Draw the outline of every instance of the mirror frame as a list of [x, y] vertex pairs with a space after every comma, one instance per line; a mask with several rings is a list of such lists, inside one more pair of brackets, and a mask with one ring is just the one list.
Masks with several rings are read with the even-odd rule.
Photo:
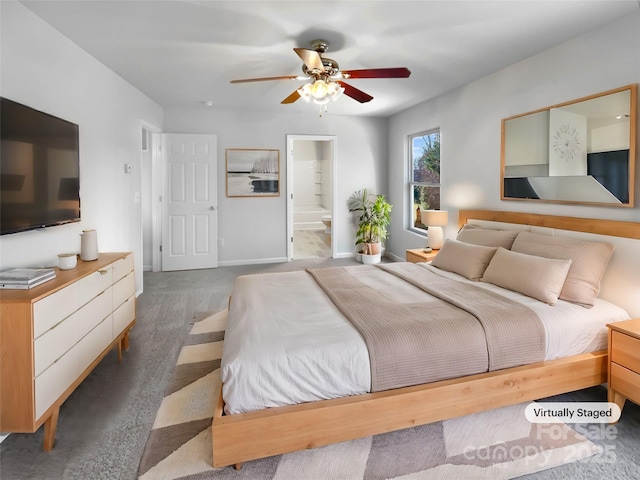
[[[501, 154], [500, 177], [500, 200], [524, 201], [563, 204], [576, 204], [602, 206], [634, 207], [635, 180], [636, 148], [637, 124], [637, 84], [632, 84], [623, 87], [584, 97], [517, 115], [502, 119], [501, 124]], [[617, 93], [629, 90], [630, 94], [629, 126], [630, 130], [629, 135], [629, 160], [628, 164], [629, 196], [627, 203], [615, 203], [591, 201], [542, 199], [532, 198], [509, 197], [505, 195], [505, 175], [506, 161], [505, 157], [506, 133], [506, 124], [508, 121], [543, 112], [548, 112], [553, 109], [591, 100], [613, 94]]]

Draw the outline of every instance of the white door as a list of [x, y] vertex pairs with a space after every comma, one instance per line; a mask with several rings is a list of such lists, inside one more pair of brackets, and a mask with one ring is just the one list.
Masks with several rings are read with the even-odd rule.
[[164, 188], [162, 206], [162, 271], [213, 268], [218, 266], [217, 233], [217, 135], [181, 134], [163, 134], [163, 156], [165, 168]]

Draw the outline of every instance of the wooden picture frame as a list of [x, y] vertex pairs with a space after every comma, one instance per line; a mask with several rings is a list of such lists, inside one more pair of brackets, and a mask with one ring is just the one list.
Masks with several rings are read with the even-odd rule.
[[251, 149], [229, 148], [226, 152], [226, 197], [275, 197], [280, 196], [280, 161], [278, 149]]

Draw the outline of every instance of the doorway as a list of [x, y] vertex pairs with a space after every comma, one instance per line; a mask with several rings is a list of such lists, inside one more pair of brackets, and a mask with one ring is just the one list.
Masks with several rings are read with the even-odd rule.
[[336, 236], [336, 226], [334, 221], [336, 154], [336, 136], [294, 135], [287, 135], [287, 187], [288, 197], [287, 201], [288, 259], [321, 258], [335, 257], [336, 245], [333, 240]]
[[146, 122], [142, 121], [141, 126], [141, 183], [140, 188], [142, 240], [143, 270], [156, 272], [160, 271], [161, 266], [160, 253], [161, 231], [161, 200], [162, 171], [161, 154], [161, 129]]
[[217, 135], [177, 134], [162, 134], [160, 129], [143, 121], [141, 131], [141, 167], [140, 202], [141, 217], [143, 270], [156, 272], [163, 271], [211, 268], [218, 267], [217, 227]]
[[217, 136], [201, 134], [173, 134], [163, 133], [162, 138], [162, 153], [165, 171], [164, 190], [162, 198], [162, 271], [184, 270], [214, 268], [218, 266], [217, 166]]

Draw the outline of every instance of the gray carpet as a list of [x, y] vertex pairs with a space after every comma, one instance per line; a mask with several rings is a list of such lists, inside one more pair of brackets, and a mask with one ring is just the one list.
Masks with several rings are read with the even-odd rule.
[[[118, 365], [116, 352], [111, 352], [61, 408], [55, 447], [51, 452], [42, 452], [43, 428], [34, 434], [12, 434], [0, 446], [0, 479], [63, 479], [94, 480], [135, 479], [143, 450], [190, 324], [203, 312], [217, 311], [226, 307], [233, 280], [237, 275], [257, 272], [294, 270], [314, 266], [331, 266], [354, 263], [349, 260], [322, 259], [278, 264], [221, 268], [188, 272], [146, 273], [144, 281], [144, 292], [137, 300], [137, 325], [132, 332], [130, 349], [125, 355], [122, 363]], [[588, 461], [577, 462], [523, 477], [529, 479], [640, 479], [640, 407], [627, 402], [620, 422], [610, 431], [587, 432], [588, 438], [610, 453], [596, 461], [592, 456]], [[549, 399], [555, 401], [606, 401], [606, 390], [599, 386], [583, 391]]]

